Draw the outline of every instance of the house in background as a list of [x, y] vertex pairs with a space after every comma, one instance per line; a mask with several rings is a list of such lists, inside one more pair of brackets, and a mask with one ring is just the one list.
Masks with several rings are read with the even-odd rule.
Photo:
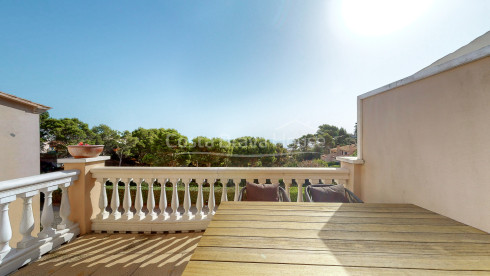
[[322, 160], [327, 162], [336, 161], [336, 157], [343, 156], [351, 156], [357, 151], [357, 147], [356, 144], [350, 144], [352, 145], [338, 146], [335, 148], [330, 149], [330, 153], [325, 155], [322, 155], [321, 158]]
[[[36, 175], [40, 174], [40, 148], [39, 115], [51, 108], [49, 107], [20, 98], [6, 93], [0, 92], [0, 145], [1, 149], [0, 168], [0, 181]], [[19, 198], [10, 204], [9, 209], [9, 216], [11, 221], [13, 237], [10, 241], [10, 246], [15, 246], [22, 236], [19, 233], [19, 226], [21, 221], [23, 200]], [[35, 220], [39, 221], [40, 211], [40, 195], [35, 195], [32, 206]], [[39, 233], [39, 224], [35, 224], [33, 234]]]

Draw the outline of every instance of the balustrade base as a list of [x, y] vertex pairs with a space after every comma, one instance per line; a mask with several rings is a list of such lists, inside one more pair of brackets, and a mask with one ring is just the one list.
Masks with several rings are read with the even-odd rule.
[[113, 233], [115, 232], [124, 233], [128, 232], [135, 233], [141, 232], [146, 233], [156, 232], [154, 233], [161, 233], [165, 232], [174, 233], [178, 231], [182, 232], [197, 231], [204, 231], [207, 227], [211, 219], [207, 218], [202, 220], [167, 220], [163, 221], [159, 220], [151, 221], [129, 221], [107, 220], [100, 220], [96, 218], [92, 220], [92, 231], [99, 233], [104, 232]]
[[36, 239], [35, 243], [25, 248], [13, 248], [0, 262], [0, 275], [6, 275], [16, 270], [24, 265], [39, 259], [43, 255], [60, 246], [64, 243], [68, 242], [74, 239], [79, 235], [80, 231], [78, 223], [70, 226], [63, 230], [56, 231], [53, 236], [40, 240]]

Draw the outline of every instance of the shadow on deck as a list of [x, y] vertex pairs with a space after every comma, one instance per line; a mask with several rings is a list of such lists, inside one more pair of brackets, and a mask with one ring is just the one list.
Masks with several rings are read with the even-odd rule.
[[148, 275], [181, 275], [201, 237], [203, 233], [183, 233], [179, 234], [91, 234], [83, 236], [68, 244], [63, 245], [58, 249], [44, 256], [39, 260], [24, 267], [12, 274], [16, 276], [23, 275]]

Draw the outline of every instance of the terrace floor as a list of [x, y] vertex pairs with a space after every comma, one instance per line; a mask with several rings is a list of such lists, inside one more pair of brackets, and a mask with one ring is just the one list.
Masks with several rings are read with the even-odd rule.
[[80, 237], [68, 244], [63, 245], [58, 249], [44, 256], [39, 260], [24, 267], [12, 274], [16, 276], [23, 275], [75, 275], [79, 276], [88, 275], [181, 275], [203, 233], [182, 233], [179, 234], [91, 234]]

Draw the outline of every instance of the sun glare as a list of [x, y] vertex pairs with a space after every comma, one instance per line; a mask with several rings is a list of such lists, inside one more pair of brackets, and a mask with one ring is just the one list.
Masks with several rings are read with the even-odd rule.
[[354, 32], [364, 35], [375, 36], [388, 34], [410, 25], [413, 22], [429, 8], [431, 4], [431, 0], [412, 0], [408, 1], [404, 0], [344, 0], [342, 3], [342, 17], [347, 27]]

